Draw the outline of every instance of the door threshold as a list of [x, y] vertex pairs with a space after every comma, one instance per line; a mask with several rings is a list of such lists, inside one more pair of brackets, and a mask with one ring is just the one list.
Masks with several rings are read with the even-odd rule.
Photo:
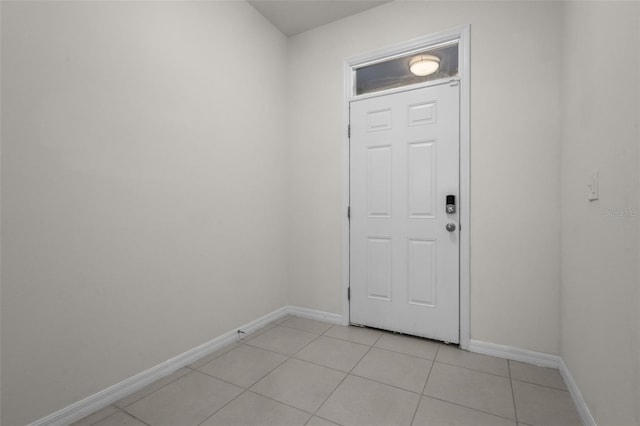
[[438, 343], [444, 344], [448, 346], [452, 346], [460, 348], [460, 343], [455, 343], [429, 338], [422, 336], [414, 335], [397, 331], [379, 328], [356, 323], [349, 322], [349, 326], [379, 331], [396, 335], [410, 337], [424, 340], [429, 342]]

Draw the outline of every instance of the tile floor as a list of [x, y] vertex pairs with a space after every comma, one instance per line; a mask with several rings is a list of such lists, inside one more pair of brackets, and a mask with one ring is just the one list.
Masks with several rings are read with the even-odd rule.
[[523, 426], [580, 425], [579, 418], [559, 371], [467, 352], [436, 342], [363, 328], [338, 326], [297, 317], [287, 317], [208, 356], [78, 422], [73, 426], [125, 426], [268, 425], [359, 425], [452, 425]]

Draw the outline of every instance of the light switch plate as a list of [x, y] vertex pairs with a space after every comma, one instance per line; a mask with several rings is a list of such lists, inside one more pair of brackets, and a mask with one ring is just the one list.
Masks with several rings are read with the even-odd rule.
[[589, 175], [589, 178], [587, 186], [588, 191], [587, 196], [588, 200], [591, 201], [598, 200], [599, 196], [599, 172], [595, 171]]

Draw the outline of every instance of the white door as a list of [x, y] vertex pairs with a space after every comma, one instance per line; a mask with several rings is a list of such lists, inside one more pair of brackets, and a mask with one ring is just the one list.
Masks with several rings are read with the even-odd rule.
[[[459, 342], [459, 199], [459, 86], [456, 82], [350, 102], [350, 322], [455, 343]], [[455, 195], [456, 213], [446, 213], [447, 195]]]

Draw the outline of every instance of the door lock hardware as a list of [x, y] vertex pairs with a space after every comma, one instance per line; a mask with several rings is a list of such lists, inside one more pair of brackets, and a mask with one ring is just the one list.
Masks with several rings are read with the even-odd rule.
[[448, 214], [452, 214], [456, 213], [456, 206], [455, 195], [447, 195], [446, 198], [446, 213]]
[[445, 228], [448, 232], [452, 232], [456, 230], [456, 225], [453, 223], [447, 223]]

